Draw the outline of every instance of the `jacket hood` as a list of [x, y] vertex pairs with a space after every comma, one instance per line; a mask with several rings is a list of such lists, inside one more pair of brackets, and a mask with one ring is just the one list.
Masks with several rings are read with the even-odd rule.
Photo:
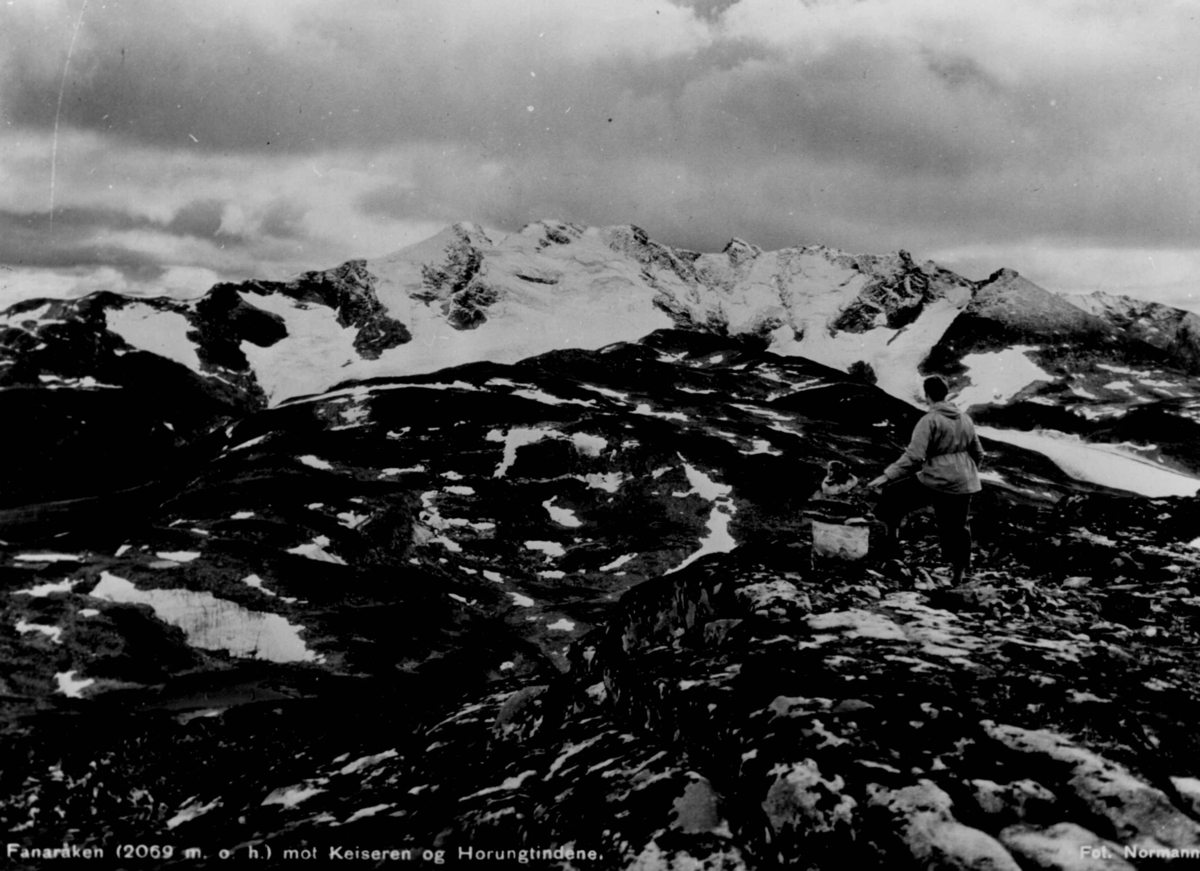
[[951, 402], [944, 400], [934, 404], [930, 409], [948, 418], [957, 419], [961, 416], [961, 411]]

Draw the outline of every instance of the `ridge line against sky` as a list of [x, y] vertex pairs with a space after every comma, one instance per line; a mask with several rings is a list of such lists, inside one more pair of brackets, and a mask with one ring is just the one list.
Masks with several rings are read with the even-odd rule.
[[1200, 311], [1200, 151], [1195, 130], [1200, 129], [1200, 10], [1188, 2], [1018, 2], [991, 5], [955, 0], [340, 0], [77, 0], [9, 0], [0, 14], [0, 306], [27, 296], [82, 293], [103, 287], [126, 292], [198, 294], [217, 281], [282, 276], [390, 253], [464, 219], [509, 233], [534, 220], [559, 219], [587, 225], [638, 224], [662, 244], [714, 252], [736, 235], [767, 249], [819, 243], [854, 252], [881, 253], [903, 248], [977, 280], [1004, 266], [1053, 291], [1122, 293]]

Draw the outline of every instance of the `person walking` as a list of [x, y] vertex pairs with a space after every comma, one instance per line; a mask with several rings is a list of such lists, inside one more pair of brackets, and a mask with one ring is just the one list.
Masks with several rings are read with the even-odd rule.
[[959, 585], [970, 566], [972, 545], [970, 510], [972, 495], [981, 490], [978, 469], [985, 455], [970, 417], [946, 399], [949, 389], [943, 378], [933, 376], [925, 379], [923, 387], [930, 409], [916, 424], [909, 444], [901, 457], [866, 485], [875, 490], [882, 488], [874, 514], [887, 528], [884, 552], [894, 557], [899, 555], [898, 527], [906, 514], [929, 505], [934, 506], [943, 556], [952, 569], [952, 584]]

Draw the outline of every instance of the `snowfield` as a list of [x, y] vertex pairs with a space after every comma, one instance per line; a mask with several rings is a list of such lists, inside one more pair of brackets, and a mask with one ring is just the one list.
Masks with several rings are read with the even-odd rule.
[[1014, 346], [1001, 352], [965, 355], [961, 362], [967, 368], [970, 385], [959, 392], [956, 404], [965, 411], [972, 406], [993, 403], [1006, 403], [1019, 392], [1037, 382], [1052, 382], [1056, 379], [1028, 359], [1027, 352], [1040, 350], [1033, 346]]
[[142, 590], [127, 580], [103, 570], [100, 581], [91, 593], [92, 597], [113, 602], [150, 605], [159, 619], [180, 627], [187, 634], [189, 643], [199, 648], [228, 651], [239, 656], [248, 656], [275, 662], [319, 662], [321, 657], [306, 648], [298, 633], [303, 628], [294, 626], [279, 615], [248, 610], [232, 602], [215, 597], [209, 593], [186, 590], [160, 589]]
[[918, 366], [969, 301], [969, 294], [965, 289], [953, 291], [948, 297], [931, 303], [911, 325], [895, 330], [880, 326], [860, 334], [844, 332], [831, 336], [829, 325], [857, 295], [862, 288], [849, 283], [836, 293], [827, 292], [796, 301], [796, 317], [803, 329], [803, 338], [797, 342], [790, 326], [779, 327], [772, 335], [771, 351], [782, 355], [805, 357], [845, 372], [857, 361], [866, 361], [876, 373], [878, 387], [891, 395], [910, 403], [916, 402], [923, 393]]
[[1089, 444], [1071, 436], [1050, 431], [1036, 432], [1017, 432], [981, 426], [976, 429], [980, 436], [1042, 453], [1053, 461], [1065, 472], [1075, 478], [1156, 498], [1171, 496], [1193, 496], [1200, 491], [1200, 480], [1164, 468], [1112, 445]]
[[201, 365], [195, 344], [186, 334], [194, 329], [187, 319], [179, 313], [161, 311], [143, 304], [133, 304], [120, 309], [109, 309], [105, 311], [107, 329], [121, 336], [129, 345], [179, 362], [195, 372], [201, 372]]
[[[283, 318], [289, 335], [266, 349], [245, 341], [240, 346], [271, 403], [322, 392], [338, 381], [423, 374], [479, 360], [511, 363], [553, 350], [604, 348], [677, 325], [664, 307], [690, 318], [694, 323], [723, 322], [730, 333], [761, 332], [777, 322], [769, 350], [785, 356], [802, 356], [845, 371], [860, 360], [871, 365], [884, 391], [910, 402], [920, 396], [919, 363], [970, 301], [969, 288], [955, 285], [927, 304], [916, 321], [896, 331], [880, 323], [864, 332], [836, 331], [832, 327], [876, 277], [855, 267], [848, 256], [832, 249], [808, 248], [765, 253], [739, 242], [754, 259], [735, 267], [738, 251], [699, 255], [695, 270], [721, 285], [720, 291], [696, 288], [690, 279], [667, 268], [645, 267], [636, 251], [621, 251], [622, 245], [638, 245], [626, 228], [571, 229], [569, 244], [546, 244], [546, 227], [538, 224], [493, 241], [476, 225], [464, 222], [410, 248], [367, 262], [368, 271], [378, 279], [373, 290], [387, 315], [407, 327], [413, 340], [381, 352], [377, 360], [363, 359], [353, 345], [358, 329], [339, 325], [335, 311], [325, 306], [298, 302], [286, 296], [240, 292], [242, 302]], [[469, 287], [479, 289], [483, 321], [470, 329], [457, 329], [448, 316], [449, 307], [459, 304], [446, 270], [469, 277]], [[577, 403], [514, 384], [528, 398], [550, 404]], [[432, 290], [429, 276], [441, 273], [445, 280]], [[717, 354], [704, 365], [717, 365]]]

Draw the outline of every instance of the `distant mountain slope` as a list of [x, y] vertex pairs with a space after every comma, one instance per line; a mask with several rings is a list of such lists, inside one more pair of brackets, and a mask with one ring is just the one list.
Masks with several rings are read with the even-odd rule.
[[42, 375], [72, 378], [91, 376], [118, 348], [156, 353], [192, 371], [210, 385], [219, 381], [271, 402], [322, 391], [342, 380], [417, 374], [473, 361], [513, 362], [544, 351], [575, 347], [592, 349], [671, 326], [759, 338], [777, 353], [808, 358], [842, 370], [868, 365], [885, 391], [910, 401], [917, 393], [918, 372], [938, 343], [952, 350], [934, 358], [943, 367], [988, 344], [1038, 337], [1091, 346], [1111, 340], [1144, 349], [1160, 362], [1190, 370], [1198, 366], [1197, 317], [1161, 306], [1144, 306], [1136, 313], [1119, 301], [1072, 304], [1003, 269], [983, 282], [973, 282], [929, 262], [916, 264], [905, 251], [889, 256], [853, 255], [816, 245], [769, 252], [735, 238], [720, 254], [702, 254], [657, 244], [637, 227], [587, 228], [546, 220], [494, 241], [474, 224], [456, 224], [431, 239], [381, 258], [303, 274], [292, 281], [218, 285], [200, 301], [132, 300], [104, 293], [76, 303], [29, 300], [4, 313], [2, 383], [34, 383]]
[[[455, 850], [573, 843], [602, 855], [596, 867], [621, 868], [668, 854], [772, 869], [823, 844], [811, 867], [837, 869], [845, 855], [879, 854], [879, 868], [905, 867], [922, 802], [933, 802], [937, 830], [985, 844], [997, 862], [1060, 822], [1127, 844], [1166, 819], [1175, 845], [1200, 840], [1180, 793], [1196, 772], [1193, 737], [1172, 719], [1195, 706], [1194, 614], [1200, 605], [1194, 498], [1145, 499], [1074, 480], [1038, 453], [989, 441], [985, 491], [976, 500], [976, 583], [960, 591], [942, 590], [932, 519], [916, 515], [904, 533], [908, 565], [828, 562], [813, 554], [813, 522], [870, 518], [872, 496], [860, 491], [825, 499], [820, 484], [833, 459], [865, 479], [895, 457], [918, 412], [870, 385], [812, 361], [775, 355], [753, 341], [692, 330], [662, 330], [636, 342], [548, 352], [514, 364], [478, 362], [424, 375], [367, 380], [247, 413], [198, 442], [175, 487], [135, 515], [113, 510], [109, 523], [84, 523], [71, 511], [43, 518], [37, 543], [0, 545], [0, 720], [9, 754], [0, 778], [0, 822], [24, 844], [166, 843], [201, 847], [211, 868], [216, 850], [388, 847]], [[1164, 747], [1160, 766], [1133, 739], [1127, 721], [1148, 723]]]
[[1200, 317], [1194, 313], [1151, 302], [1099, 292], [1090, 294], [1065, 296], [1065, 300], [1123, 330], [1130, 336], [1167, 352], [1171, 360], [1194, 373], [1200, 365]]
[[[392, 256], [280, 281], [221, 285], [196, 302], [96, 294], [78, 301], [33, 300], [0, 313], [0, 411], [12, 425], [0, 501], [0, 721], [8, 749], [0, 775], [0, 819], [19, 851], [33, 845], [173, 844], [201, 851], [171, 858], [176, 866], [215, 867], [219, 850], [288, 849], [338, 859], [333, 850], [430, 849], [454, 865], [460, 849], [595, 849], [594, 868], [809, 868], [1030, 867], [1089, 848], [1192, 848], [1200, 844], [1200, 780], [1194, 736], [1200, 577], [1200, 386], [1174, 341], [1131, 328], [1126, 305], [1086, 313], [1006, 270], [978, 283], [906, 256], [853, 256], [815, 246], [768, 253], [737, 239], [718, 255], [667, 249], [632, 227], [591, 229], [546, 222], [496, 241], [467, 224]], [[853, 522], [876, 542], [870, 492], [822, 493], [831, 463], [866, 481], [898, 456], [919, 413], [910, 403], [921, 374], [945, 373], [985, 435], [984, 491], [975, 500], [975, 580], [945, 590], [932, 519], [917, 513], [904, 529], [905, 562], [827, 560], [812, 544], [823, 523]]]
[[[720, 253], [702, 254], [657, 244], [636, 226], [589, 228], [545, 220], [498, 240], [466, 222], [389, 256], [303, 274], [290, 281], [217, 285], [200, 300], [134, 299], [103, 292], [76, 301], [28, 300], [0, 314], [0, 411], [29, 423], [14, 435], [17, 452], [33, 461], [3, 473], [1, 504], [19, 504], [27, 494], [66, 499], [154, 479], [174, 461], [178, 450], [249, 410], [326, 390], [344, 381], [414, 375], [477, 361], [510, 363], [552, 350], [597, 348], [671, 326], [749, 340], [780, 355], [802, 357], [862, 377], [910, 404], [918, 399], [923, 374], [947, 374], [967, 405], [1008, 410], [1014, 400], [1072, 391], [1071, 407], [1091, 421], [1141, 401], [1137, 380], [1127, 389], [1104, 368], [1142, 373], [1147, 386], [1181, 384], [1200, 367], [1199, 318], [1166, 307], [1098, 297], [1075, 306], [1004, 269], [978, 283], [907, 255], [853, 255], [816, 245], [767, 252], [736, 238]], [[56, 486], [38, 489], [46, 467], [58, 470]], [[1173, 389], [1169, 396], [1188, 401], [1187, 390]], [[1172, 412], [1187, 418], [1193, 410], [1187, 405]]]

